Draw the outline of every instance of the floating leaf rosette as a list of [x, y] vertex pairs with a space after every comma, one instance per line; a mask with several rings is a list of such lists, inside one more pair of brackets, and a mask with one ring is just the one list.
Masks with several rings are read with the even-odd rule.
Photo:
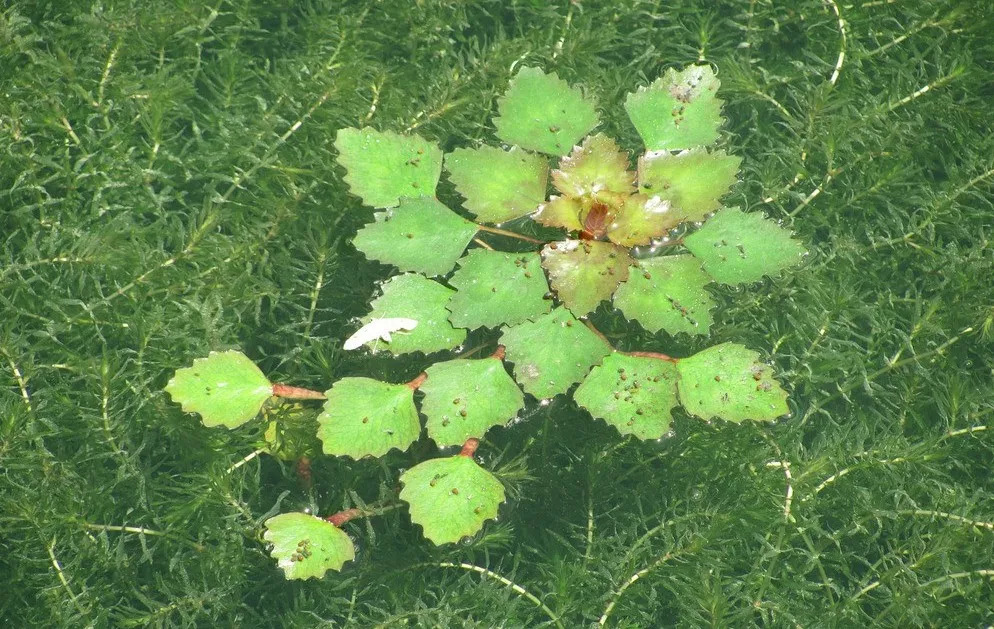
[[191, 367], [177, 370], [165, 389], [175, 401], [180, 403], [184, 411], [199, 413], [205, 426], [224, 426], [228, 428], [236, 428], [257, 416], [264, 402], [273, 395], [272, 384], [252, 361], [239, 351], [230, 350], [223, 352], [211, 352], [207, 358], [196, 359]]
[[479, 531], [486, 520], [495, 518], [500, 504], [505, 500], [504, 488], [498, 479], [466, 455], [426, 461], [408, 470], [399, 478], [403, 486], [399, 497], [410, 505], [411, 520], [422, 527], [425, 536], [437, 545], [456, 542]]
[[284, 513], [268, 519], [265, 523], [266, 531], [262, 537], [273, 546], [270, 553], [277, 561], [278, 565], [284, 572], [287, 579], [306, 579], [323, 577], [327, 570], [340, 571], [344, 563], [355, 558], [354, 544], [346, 533], [332, 524], [322, 519], [306, 513]]

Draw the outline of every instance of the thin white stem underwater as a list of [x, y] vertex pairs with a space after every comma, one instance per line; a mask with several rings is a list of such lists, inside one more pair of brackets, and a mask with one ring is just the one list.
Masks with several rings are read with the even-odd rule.
[[421, 564], [421, 565], [445, 568], [453, 568], [465, 570], [478, 573], [486, 577], [497, 581], [508, 587], [517, 594], [527, 599], [543, 610], [556, 626], [562, 629], [563, 625], [556, 614], [538, 598], [529, 592], [523, 587], [499, 574], [487, 569], [473, 564], [465, 563], [442, 562], [438, 563]]

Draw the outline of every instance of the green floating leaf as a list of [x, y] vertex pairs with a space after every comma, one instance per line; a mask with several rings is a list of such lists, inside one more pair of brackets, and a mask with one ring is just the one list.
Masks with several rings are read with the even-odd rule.
[[180, 403], [183, 411], [200, 413], [204, 425], [211, 427], [221, 425], [230, 429], [235, 428], [253, 419], [259, 412], [264, 402], [273, 395], [271, 383], [253, 362], [240, 352], [230, 350], [222, 352], [211, 352], [207, 358], [196, 359], [191, 367], [177, 370], [165, 389], [176, 402]]
[[675, 363], [654, 358], [630, 356], [616, 352], [606, 357], [601, 365], [593, 368], [574, 394], [574, 400], [594, 416], [604, 420], [624, 435], [631, 434], [642, 440], [662, 438], [669, 430], [672, 419], [671, 409], [678, 404], [676, 386], [678, 375]]
[[722, 123], [721, 112], [722, 101], [716, 97], [719, 82], [710, 66], [703, 65], [689, 67], [679, 72], [672, 68], [648, 87], [643, 87], [628, 95], [625, 106], [631, 120], [642, 138], [648, 150], [668, 149], [672, 150], [693, 148], [710, 144], [718, 138], [718, 130]]
[[524, 407], [524, 397], [517, 385], [507, 373], [501, 360], [495, 357], [478, 360], [457, 359], [433, 365], [426, 370], [427, 380], [419, 388], [425, 396], [420, 407], [427, 419], [427, 433], [439, 446], [460, 445], [472, 437], [481, 438], [490, 427], [507, 423]]
[[761, 213], [745, 213], [737, 208], [722, 208], [699, 230], [683, 240], [686, 248], [702, 261], [704, 268], [716, 281], [727, 284], [754, 282], [766, 275], [773, 275], [788, 267], [799, 264], [805, 254], [804, 246], [791, 238], [790, 232], [764, 217]]
[[496, 327], [503, 324], [513, 325], [549, 311], [551, 307], [550, 301], [544, 298], [550, 290], [541, 266], [541, 259], [537, 253], [509, 253], [475, 249], [458, 261], [459, 267], [448, 282], [458, 290], [452, 296], [447, 306], [451, 312], [449, 319], [453, 324], [470, 329], [481, 327]]
[[346, 561], [354, 560], [355, 554], [354, 544], [347, 534], [326, 520], [304, 513], [295, 512], [278, 515], [267, 520], [264, 524], [267, 529], [263, 536], [265, 540], [274, 545], [270, 553], [284, 572], [286, 579], [299, 579], [322, 578], [327, 570], [340, 571]]
[[495, 518], [500, 504], [505, 500], [504, 488], [498, 479], [481, 467], [470, 457], [458, 456], [429, 460], [419, 464], [403, 474], [400, 479], [403, 486], [399, 497], [410, 504], [411, 521], [422, 526], [425, 536], [437, 545], [456, 542], [479, 531], [486, 520]]
[[772, 420], [789, 412], [786, 402], [787, 395], [773, 377], [771, 367], [761, 362], [758, 353], [738, 344], [725, 343], [707, 349], [692, 356], [680, 360], [677, 365], [680, 376], [678, 387], [680, 400], [687, 411], [705, 420], [715, 417], [738, 423], [748, 420]]
[[528, 149], [554, 155], [566, 155], [598, 122], [598, 117], [593, 104], [585, 99], [579, 89], [571, 87], [554, 73], [548, 75], [538, 68], [523, 67], [510, 83], [508, 91], [498, 102], [499, 117], [494, 119], [498, 137], [503, 141]]
[[578, 199], [567, 197], [555, 197], [541, 205], [538, 211], [533, 217], [535, 221], [550, 227], [561, 227], [571, 231], [579, 231], [583, 229], [583, 225], [579, 217], [584, 208], [584, 204]]
[[483, 146], [476, 149], [460, 148], [445, 156], [445, 166], [456, 189], [466, 199], [463, 205], [482, 222], [499, 223], [534, 212], [545, 199], [549, 167], [546, 159], [514, 147], [508, 152], [495, 147]]
[[627, 247], [648, 244], [654, 239], [662, 236], [684, 219], [673, 209], [669, 201], [663, 200], [658, 196], [649, 196], [641, 194], [635, 194], [628, 197], [616, 213], [607, 231], [608, 238], [613, 242]]
[[413, 399], [413, 389], [405, 384], [393, 384], [362, 377], [351, 377], [338, 380], [326, 394], [327, 398], [322, 412], [318, 417], [318, 436], [322, 441], [324, 453], [339, 456], [347, 456], [357, 459], [368, 456], [379, 457], [394, 449], [405, 450], [419, 437], [421, 428], [418, 414]]
[[433, 275], [443, 275], [450, 271], [478, 230], [475, 224], [459, 216], [432, 197], [403, 198], [399, 206], [375, 214], [375, 222], [368, 224], [357, 233], [353, 242], [354, 246], [372, 259], [391, 264], [403, 271], [410, 271]]
[[691, 254], [659, 257], [640, 261], [640, 267], [633, 270], [628, 280], [619, 287], [614, 296], [614, 304], [627, 318], [636, 320], [647, 330], [654, 333], [663, 330], [671, 334], [683, 332], [693, 335], [708, 334], [712, 320], [710, 313], [715, 304], [704, 286], [712, 281], [710, 276], [703, 271], [699, 261]]
[[567, 197], [577, 197], [586, 196], [597, 198], [601, 193], [629, 194], [634, 191], [634, 174], [628, 170], [629, 162], [628, 155], [620, 149], [616, 143], [606, 135], [600, 133], [589, 137], [579, 146], [575, 147], [571, 153], [562, 159], [558, 169], [552, 172], [552, 180], [556, 188]]
[[344, 178], [349, 185], [351, 192], [361, 198], [366, 205], [379, 208], [397, 205], [402, 197], [433, 196], [441, 173], [442, 154], [439, 148], [416, 135], [406, 136], [391, 132], [379, 132], [371, 128], [358, 129], [346, 128], [338, 130], [335, 146], [339, 153], [337, 162], [348, 170]]
[[542, 264], [549, 274], [549, 283], [561, 301], [577, 316], [583, 316], [596, 309], [600, 302], [609, 298], [620, 282], [627, 279], [632, 259], [625, 249], [607, 242], [580, 240], [568, 240], [549, 244], [542, 251]]
[[640, 192], [671, 202], [671, 214], [678, 216], [683, 221], [699, 221], [721, 206], [719, 201], [736, 181], [741, 157], [728, 155], [723, 151], [707, 152], [703, 148], [674, 154], [667, 151], [648, 153], [638, 160]]
[[566, 308], [557, 308], [550, 313], [508, 329], [503, 332], [500, 343], [506, 347], [508, 360], [514, 363], [515, 378], [525, 391], [538, 398], [549, 398], [565, 391], [573, 384], [581, 380], [592, 366], [600, 362], [612, 350], [607, 343], [578, 320]]
[[372, 312], [362, 319], [363, 325], [375, 319], [390, 318], [408, 318], [418, 321], [417, 327], [409, 332], [397, 332], [393, 334], [390, 343], [375, 339], [366, 345], [373, 347], [383, 347], [395, 355], [419, 351], [427, 354], [456, 347], [466, 339], [466, 330], [453, 327], [448, 319], [449, 313], [446, 306], [455, 291], [417, 274], [406, 274], [393, 277], [383, 284], [382, 295], [372, 302]]

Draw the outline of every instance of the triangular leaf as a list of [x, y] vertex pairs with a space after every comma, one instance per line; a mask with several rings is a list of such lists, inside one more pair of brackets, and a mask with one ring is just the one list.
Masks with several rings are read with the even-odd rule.
[[715, 417], [738, 423], [748, 420], [772, 420], [789, 412], [786, 402], [787, 395], [773, 377], [771, 367], [760, 361], [758, 353], [738, 344], [725, 343], [707, 349], [690, 357], [679, 360], [677, 365], [680, 376], [678, 387], [681, 403], [687, 411], [705, 420]]
[[204, 425], [210, 427], [222, 425], [230, 429], [242, 425], [255, 417], [266, 400], [273, 395], [271, 383], [253, 362], [239, 351], [230, 350], [222, 352], [211, 352], [207, 358], [196, 359], [191, 367], [177, 370], [165, 389], [176, 402], [180, 403], [183, 411], [200, 413]]
[[616, 143], [606, 135], [600, 133], [589, 137], [579, 146], [575, 147], [571, 153], [560, 161], [559, 169], [552, 171], [553, 184], [566, 197], [575, 197], [588, 196], [596, 199], [600, 193], [629, 194], [634, 191], [634, 174], [628, 170], [629, 162], [628, 155], [620, 149]]
[[354, 246], [372, 259], [394, 265], [402, 271], [420, 272], [426, 275], [443, 275], [450, 271], [478, 230], [475, 224], [459, 216], [432, 197], [402, 198], [399, 206], [375, 214], [375, 222], [368, 224], [357, 233], [353, 242]]
[[319, 428], [317, 433], [322, 442], [324, 453], [339, 456], [347, 456], [357, 459], [367, 456], [376, 457], [382, 456], [392, 449], [406, 450], [419, 436], [421, 427], [413, 399], [413, 389], [405, 384], [393, 384], [362, 377], [352, 377], [339, 380], [326, 393], [327, 398], [322, 413], [318, 416]]
[[548, 74], [537, 68], [522, 67], [510, 83], [508, 91], [498, 102], [499, 117], [494, 119], [498, 137], [503, 141], [528, 149], [554, 155], [564, 155], [598, 123], [598, 117], [593, 104], [585, 99], [579, 89], [571, 87], [554, 73]]
[[706, 152], [703, 148], [674, 154], [667, 151], [648, 153], [639, 159], [639, 184], [641, 192], [670, 202], [672, 214], [684, 221], [699, 221], [720, 207], [720, 199], [736, 181], [741, 157], [727, 155], [724, 151]]
[[459, 267], [448, 282], [458, 290], [452, 296], [447, 306], [451, 312], [449, 319], [453, 324], [470, 329], [481, 327], [496, 327], [503, 324], [513, 325], [550, 310], [552, 304], [544, 297], [550, 290], [541, 266], [541, 261], [538, 253], [511, 253], [474, 249], [458, 261]]
[[584, 206], [581, 200], [568, 197], [554, 197], [547, 202], [541, 205], [538, 211], [533, 217], [535, 221], [550, 227], [561, 227], [571, 231], [579, 231], [583, 229], [583, 224], [579, 218]]
[[515, 380], [528, 392], [537, 398], [548, 398], [565, 391], [573, 384], [581, 380], [592, 366], [600, 362], [611, 350], [609, 345], [577, 319], [566, 308], [557, 308], [550, 313], [505, 330], [500, 341], [506, 347], [508, 360], [514, 363]]
[[703, 287], [711, 281], [711, 277], [702, 270], [699, 261], [691, 254], [659, 257], [640, 261], [640, 267], [633, 270], [628, 280], [617, 289], [614, 298], [614, 303], [628, 319], [636, 320], [647, 330], [654, 333], [663, 330], [671, 334], [683, 332], [693, 335], [708, 334], [712, 320], [710, 311], [715, 305], [711, 296]]
[[653, 239], [661, 237], [682, 221], [683, 217], [674, 211], [669, 201], [661, 199], [658, 195], [649, 196], [641, 194], [635, 194], [628, 197], [614, 215], [612, 223], [608, 226], [607, 235], [612, 242], [628, 247], [649, 244]]
[[583, 316], [594, 310], [602, 300], [609, 299], [619, 283], [627, 279], [632, 261], [627, 250], [607, 242], [580, 240], [568, 240], [551, 243], [542, 250], [542, 264], [549, 274], [549, 283], [561, 301], [577, 316]]
[[418, 351], [427, 353], [454, 348], [466, 339], [466, 330], [453, 327], [448, 319], [449, 313], [446, 306], [455, 291], [417, 274], [405, 274], [390, 278], [382, 287], [382, 295], [372, 302], [372, 311], [361, 320], [364, 324], [378, 318], [408, 318], [419, 322], [411, 332], [395, 332], [390, 342], [375, 340], [368, 344], [372, 348], [382, 347], [394, 354], [400, 354]]
[[685, 247], [702, 261], [704, 269], [717, 281], [727, 284], [743, 283], [756, 281], [765, 275], [773, 275], [788, 267], [799, 264], [805, 254], [804, 246], [791, 238], [790, 232], [764, 217], [761, 213], [745, 213], [737, 208], [725, 208], [716, 213], [700, 230], [685, 238]]
[[426, 370], [427, 379], [419, 389], [425, 395], [420, 408], [427, 419], [427, 433], [439, 446], [459, 445], [472, 437], [481, 438], [490, 427], [507, 423], [525, 406], [522, 392], [507, 373], [501, 360], [495, 357], [478, 360], [457, 359], [433, 365]]
[[624, 435], [630, 434], [644, 440], [661, 438], [668, 432], [672, 420], [671, 409], [678, 404], [676, 386], [678, 376], [676, 367], [673, 363], [655, 358], [637, 357], [615, 352], [605, 358], [600, 366], [594, 367], [574, 393], [574, 400], [597, 418], [603, 419]]
[[686, 149], [710, 144], [718, 138], [718, 130], [722, 123], [721, 112], [722, 101], [715, 96], [720, 83], [709, 65], [690, 66], [679, 72], [672, 68], [648, 87], [642, 87], [627, 96], [625, 107], [631, 120], [641, 136], [648, 150], [674, 149]]
[[410, 504], [411, 521], [422, 526], [425, 536], [437, 545], [456, 542], [479, 531], [486, 520], [495, 518], [500, 504], [505, 500], [504, 488], [498, 479], [481, 467], [470, 457], [458, 455], [454, 457], [428, 460], [415, 466], [403, 474], [400, 479], [403, 486], [399, 497]]
[[515, 147], [508, 152], [495, 147], [484, 146], [474, 149], [459, 148], [445, 156], [445, 166], [456, 189], [466, 199], [463, 205], [482, 222], [499, 223], [534, 212], [544, 199], [547, 186], [549, 165], [545, 157], [532, 154]]
[[322, 578], [327, 570], [340, 571], [344, 563], [355, 558], [354, 544], [347, 534], [326, 520], [304, 513], [297, 512], [281, 514], [268, 519], [264, 524], [267, 529], [263, 536], [265, 540], [274, 545], [269, 554], [277, 560], [287, 579], [299, 579]]
[[335, 144], [339, 154], [337, 162], [347, 169], [344, 179], [349, 185], [351, 192], [361, 198], [366, 205], [379, 208], [397, 205], [402, 197], [433, 196], [441, 172], [442, 154], [439, 148], [416, 135], [406, 136], [391, 132], [379, 132], [371, 128], [358, 129], [346, 128], [338, 131]]

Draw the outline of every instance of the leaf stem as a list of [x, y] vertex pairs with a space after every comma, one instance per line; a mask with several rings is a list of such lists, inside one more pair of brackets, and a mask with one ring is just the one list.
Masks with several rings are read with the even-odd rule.
[[499, 360], [504, 360], [506, 353], [506, 348], [502, 345], [498, 345], [495, 351], [490, 356], [490, 358], [495, 358]]
[[622, 352], [627, 356], [651, 358], [657, 359], [670, 362], [676, 363], [680, 360], [663, 353], [647, 351], [633, 351], [631, 352]]
[[480, 224], [476, 224], [479, 230], [495, 234], [518, 239], [537, 244], [545, 244], [545, 241], [540, 240], [511, 231]]
[[413, 379], [406, 385], [413, 390], [417, 390], [427, 379], [428, 377], [425, 372], [421, 372]]
[[357, 518], [381, 515], [405, 506], [401, 501], [391, 502], [365, 508], [353, 508], [344, 510], [323, 518], [335, 526], [340, 527], [350, 520]]
[[273, 395], [284, 398], [293, 399], [314, 399], [323, 400], [327, 398], [323, 393], [309, 389], [274, 383], [272, 386]]
[[464, 444], [459, 454], [461, 456], [471, 458], [475, 453], [480, 443], [479, 439], [475, 438], [469, 438]]

